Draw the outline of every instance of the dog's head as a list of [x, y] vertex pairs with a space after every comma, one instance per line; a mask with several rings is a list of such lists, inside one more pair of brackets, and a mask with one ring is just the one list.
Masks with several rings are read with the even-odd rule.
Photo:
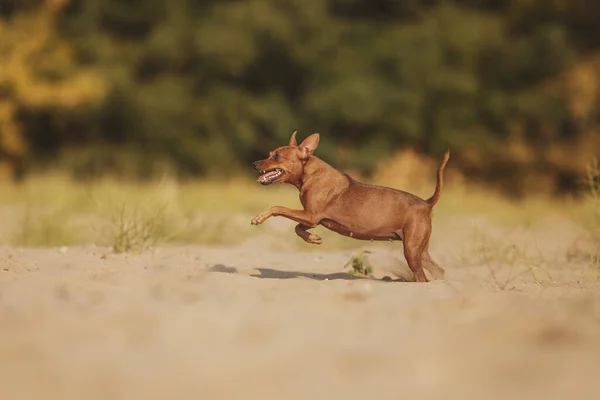
[[262, 173], [257, 181], [263, 185], [269, 185], [276, 182], [281, 183], [292, 183], [296, 182], [302, 177], [304, 164], [312, 155], [318, 145], [320, 137], [318, 133], [313, 134], [308, 137], [298, 146], [296, 139], [296, 132], [294, 132], [291, 137], [288, 145], [276, 149], [270, 152], [269, 158], [259, 161], [255, 161], [252, 165], [254, 171]]

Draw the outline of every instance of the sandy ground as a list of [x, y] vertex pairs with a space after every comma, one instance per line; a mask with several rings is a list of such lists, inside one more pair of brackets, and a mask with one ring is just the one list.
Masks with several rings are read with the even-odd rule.
[[[432, 255], [447, 269], [447, 280], [424, 284], [382, 281], [383, 276], [404, 275], [399, 244], [374, 246], [371, 260], [375, 266], [374, 279], [357, 279], [343, 270], [351, 251], [318, 251], [305, 252], [274, 250], [256, 237], [237, 247], [167, 246], [139, 255], [114, 255], [107, 249], [92, 246], [54, 249], [0, 248], [0, 400], [35, 399], [367, 399], [489, 399], [515, 397], [522, 399], [600, 399], [600, 284], [585, 260], [569, 256], [577, 231], [563, 221], [545, 221], [514, 233], [479, 226], [496, 238], [484, 248], [472, 249], [477, 230], [458, 220], [438, 224], [432, 240]], [[543, 261], [524, 255], [508, 257], [511, 247], [504, 244], [515, 243], [543, 255]], [[299, 241], [286, 224], [279, 235], [282, 241]], [[532, 265], [544, 273], [532, 273]]]

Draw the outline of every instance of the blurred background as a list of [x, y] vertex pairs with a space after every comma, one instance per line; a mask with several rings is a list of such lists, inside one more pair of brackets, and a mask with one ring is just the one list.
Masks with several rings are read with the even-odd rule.
[[295, 129], [301, 138], [316, 131], [323, 135], [318, 155], [340, 168], [369, 178], [401, 151], [426, 156], [437, 162], [447, 147], [452, 149], [452, 169], [468, 179], [517, 197], [533, 191], [557, 196], [577, 192], [583, 172], [599, 150], [600, 2], [587, 0], [203, 0], [0, 0], [0, 167], [2, 180], [21, 180], [42, 171], [62, 171], [77, 179], [111, 176], [127, 179], [151, 179], [167, 175], [178, 178], [229, 177], [249, 173], [249, 163], [286, 142]]
[[[115, 245], [126, 236], [179, 241], [233, 243], [286, 223], [274, 222], [261, 230], [249, 230], [249, 218], [273, 204], [299, 206], [297, 191], [291, 187], [260, 187], [249, 164], [286, 142], [295, 129], [301, 139], [314, 132], [322, 133], [318, 156], [359, 179], [408, 190], [428, 198], [435, 186], [435, 170], [446, 147], [452, 150], [443, 200], [438, 207], [442, 215], [477, 212], [503, 220], [530, 221], [535, 209], [592, 193], [598, 209], [593, 220], [600, 238], [600, 170], [594, 162], [600, 147], [600, 2], [587, 0], [125, 0], [0, 0], [0, 218], [0, 244], [53, 245], [96, 242], [128, 249], [134, 244]], [[565, 212], [564, 203], [550, 207]], [[543, 200], [523, 206], [532, 197]]]

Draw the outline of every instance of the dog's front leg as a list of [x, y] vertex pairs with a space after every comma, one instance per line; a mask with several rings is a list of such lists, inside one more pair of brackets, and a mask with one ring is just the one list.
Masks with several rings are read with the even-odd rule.
[[282, 216], [309, 227], [315, 227], [319, 222], [312, 213], [310, 213], [305, 210], [295, 210], [284, 207], [276, 206], [269, 209], [269, 210], [258, 215], [251, 221], [252, 225], [258, 225], [263, 223], [267, 219], [272, 216]]

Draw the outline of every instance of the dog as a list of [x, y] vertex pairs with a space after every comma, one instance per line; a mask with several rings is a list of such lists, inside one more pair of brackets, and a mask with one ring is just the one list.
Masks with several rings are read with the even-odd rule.
[[286, 183], [294, 185], [299, 191], [303, 210], [297, 210], [279, 206], [275, 206], [251, 219], [252, 225], [259, 225], [272, 216], [282, 216], [297, 222], [295, 229], [296, 234], [309, 244], [321, 244], [321, 237], [307, 230], [320, 225], [339, 234], [359, 240], [394, 241], [402, 241], [406, 260], [417, 282], [428, 282], [423, 267], [432, 275], [433, 279], [443, 279], [445, 272], [430, 256], [428, 250], [432, 227], [432, 210], [440, 198], [443, 185], [443, 172], [450, 156], [449, 150], [446, 151], [437, 171], [437, 184], [433, 195], [426, 200], [407, 192], [387, 187], [366, 184], [356, 181], [348, 175], [337, 170], [313, 154], [319, 143], [320, 136], [317, 132], [309, 136], [298, 146], [295, 131], [289, 140], [289, 144], [271, 151], [267, 159], [253, 162], [253, 171], [262, 173], [257, 181], [264, 186], [276, 183]]

